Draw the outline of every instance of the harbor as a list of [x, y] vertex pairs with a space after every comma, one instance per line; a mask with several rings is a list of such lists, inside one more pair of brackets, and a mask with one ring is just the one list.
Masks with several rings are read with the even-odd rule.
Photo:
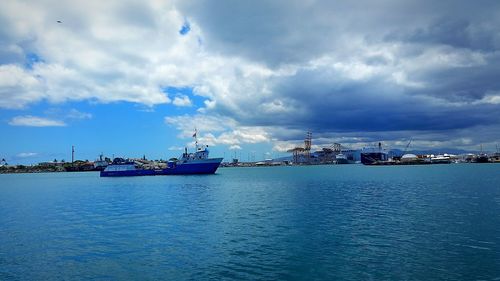
[[0, 281], [117, 280], [231, 281], [250, 280], [304, 281], [385, 280], [500, 280], [500, 1], [393, 1], [237, 1], [1, 0], [0, 21]]
[[[286, 151], [291, 155], [283, 157], [263, 159], [259, 161], [241, 161], [237, 157], [227, 161], [223, 158], [214, 158], [208, 169], [200, 168], [182, 170], [177, 168], [188, 162], [196, 162], [198, 166], [204, 161], [208, 161], [208, 147], [198, 144], [196, 133], [192, 136], [195, 140], [194, 153], [188, 153], [187, 146], [179, 158], [148, 160], [145, 155], [141, 158], [105, 157], [102, 153], [95, 161], [83, 160], [75, 160], [75, 147], [71, 146], [71, 162], [60, 161], [56, 160], [48, 162], [44, 162], [33, 165], [9, 165], [5, 159], [0, 160], [0, 173], [31, 173], [54, 172], [86, 172], [99, 171], [103, 176], [120, 175], [120, 170], [127, 171], [122, 173], [128, 176], [143, 175], [195, 174], [199, 173], [210, 174], [215, 173], [218, 167], [259, 167], [284, 166], [333, 165], [360, 164], [372, 166], [415, 165], [473, 163], [500, 163], [500, 151], [496, 145], [496, 152], [486, 153], [482, 151], [474, 153], [469, 152], [460, 154], [441, 153], [437, 154], [429, 153], [415, 154], [408, 150], [411, 140], [403, 150], [392, 150], [383, 146], [382, 142], [360, 149], [353, 149], [338, 143], [333, 143], [313, 152], [312, 146], [313, 142], [312, 133], [308, 132], [304, 140], [304, 146], [297, 146]], [[107, 169], [113, 173], [103, 172]]]
[[418, 165], [464, 163], [500, 163], [500, 153], [497, 144], [495, 153], [484, 153], [481, 145], [481, 151], [474, 153], [468, 152], [460, 154], [442, 153], [423, 153], [415, 154], [408, 150], [411, 141], [408, 142], [404, 150], [392, 150], [383, 146], [381, 142], [359, 149], [353, 149], [345, 146], [339, 143], [335, 143], [320, 148], [319, 150], [313, 151], [312, 146], [313, 141], [311, 132], [307, 132], [303, 146], [297, 146], [286, 151], [292, 155], [286, 157], [282, 157], [274, 159], [270, 158], [262, 161], [250, 162], [241, 162], [236, 158], [229, 162], [223, 162], [221, 167], [251, 167], [256, 166], [305, 165], [323, 165], [346, 164], [362, 164], [372, 166], [383, 165], [387, 166], [392, 165]]

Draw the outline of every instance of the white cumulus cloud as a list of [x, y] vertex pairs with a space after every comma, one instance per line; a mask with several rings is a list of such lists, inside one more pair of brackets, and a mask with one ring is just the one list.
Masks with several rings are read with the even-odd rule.
[[63, 121], [51, 119], [40, 117], [28, 115], [24, 115], [26, 116], [17, 116], [11, 119], [8, 123], [9, 125], [14, 126], [18, 126], [39, 127], [59, 127], [66, 126], [66, 125]]
[[92, 118], [92, 114], [91, 113], [83, 112], [79, 111], [75, 109], [72, 109], [67, 113], [66, 118], [71, 119], [75, 119], [79, 120], [86, 119], [90, 119]]
[[[333, 132], [346, 135], [369, 136], [371, 130], [401, 136], [393, 132], [416, 132], [421, 135], [427, 132], [466, 129], [483, 124], [498, 123], [499, 102], [497, 93], [500, 58], [498, 4], [478, 5], [470, 1], [457, 1], [452, 5], [431, 0], [385, 1], [305, 1], [291, 5], [285, 1], [255, 2], [224, 1], [124, 1], [112, 0], [65, 1], [55, 4], [50, 0], [3, 0], [0, 14], [0, 109], [21, 109], [42, 101], [53, 103], [84, 101], [106, 103], [124, 101], [149, 106], [171, 103], [176, 106], [193, 106], [191, 99], [185, 95], [169, 96], [164, 89], [169, 87], [190, 88], [205, 101], [196, 114], [166, 117], [165, 121], [179, 130], [182, 138], [189, 138], [196, 128], [205, 130], [199, 135], [209, 142], [228, 146], [271, 141], [275, 135], [286, 136], [281, 130], [296, 131]], [[64, 125], [63, 120], [19, 115], [20, 120], [11, 120], [11, 124], [20, 123]], [[189, 32], [182, 35], [178, 32], [186, 23], [189, 18]], [[75, 119], [89, 119], [90, 115], [74, 113]], [[39, 58], [28, 63], [27, 58], [35, 55]], [[490, 137], [490, 141], [498, 138], [498, 134]]]
[[33, 157], [38, 155], [38, 153], [32, 152], [23, 152], [16, 155], [16, 156], [20, 158], [26, 158]]
[[179, 95], [175, 97], [172, 103], [173, 105], [181, 107], [187, 107], [192, 106], [192, 102], [188, 96], [184, 95]]

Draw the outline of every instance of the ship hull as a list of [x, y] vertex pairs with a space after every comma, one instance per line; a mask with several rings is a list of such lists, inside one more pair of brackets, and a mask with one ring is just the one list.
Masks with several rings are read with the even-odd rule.
[[336, 164], [349, 164], [349, 161], [347, 159], [339, 158], [341, 159], [336, 159]]
[[380, 162], [383, 162], [388, 160], [387, 154], [382, 152], [369, 152], [367, 153], [361, 153], [361, 163], [365, 165], [372, 165], [376, 164]]
[[175, 164], [167, 168], [159, 170], [147, 169], [139, 169], [123, 171], [101, 171], [100, 176], [103, 177], [121, 177], [144, 176], [169, 175], [185, 175], [208, 174], [214, 174], [218, 168], [223, 158], [212, 158], [214, 159], [209, 159], [185, 163]]
[[488, 163], [489, 161], [489, 160], [488, 156], [481, 156], [483, 155], [477, 157], [475, 162], [478, 163]]
[[213, 161], [207, 162], [195, 163], [189, 163], [179, 164], [174, 167], [155, 171], [156, 175], [180, 175], [203, 174], [214, 174], [222, 161], [222, 158], [216, 158], [214, 159], [208, 159]]
[[101, 171], [100, 174], [101, 177], [123, 177], [142, 176], [150, 176], [155, 175], [155, 170], [139, 169], [135, 170], [121, 171]]

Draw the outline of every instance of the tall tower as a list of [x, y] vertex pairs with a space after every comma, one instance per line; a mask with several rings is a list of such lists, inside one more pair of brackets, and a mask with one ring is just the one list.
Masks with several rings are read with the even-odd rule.
[[71, 163], [75, 162], [74, 161], [74, 152], [75, 154], [74, 146], [72, 146], [72, 159]]
[[312, 142], [312, 134], [311, 132], [307, 132], [306, 137], [304, 141], [305, 146], [304, 151], [305, 149], [305, 155], [307, 163], [310, 163], [310, 153]]

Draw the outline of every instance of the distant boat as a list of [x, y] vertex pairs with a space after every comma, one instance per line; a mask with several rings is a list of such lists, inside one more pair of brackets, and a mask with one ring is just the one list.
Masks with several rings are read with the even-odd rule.
[[349, 164], [349, 160], [348, 160], [347, 156], [341, 153], [340, 153], [336, 155], [336, 164]]
[[489, 161], [489, 156], [485, 153], [483, 153], [483, 147], [481, 144], [481, 150], [480, 154], [475, 157], [475, 162], [478, 163], [488, 163]]
[[478, 155], [477, 155], [475, 159], [475, 162], [478, 163], [488, 163], [489, 161], [489, 156], [486, 154], [482, 153]]
[[494, 163], [500, 163], [500, 153], [496, 152], [498, 153], [493, 154], [490, 159], [491, 162]]
[[97, 171], [102, 171], [110, 164], [105, 160], [103, 160], [103, 156], [101, 153], [98, 160], [94, 161], [94, 170]]
[[386, 151], [382, 149], [382, 145], [383, 144], [379, 143], [377, 148], [371, 147], [367, 148], [363, 148], [360, 155], [361, 157], [361, 163], [365, 165], [374, 165], [379, 164], [383, 162], [387, 162], [389, 159], [387, 151]]
[[448, 164], [452, 163], [452, 160], [450, 156], [446, 154], [442, 155], [439, 155], [431, 157], [430, 160], [432, 164]]

